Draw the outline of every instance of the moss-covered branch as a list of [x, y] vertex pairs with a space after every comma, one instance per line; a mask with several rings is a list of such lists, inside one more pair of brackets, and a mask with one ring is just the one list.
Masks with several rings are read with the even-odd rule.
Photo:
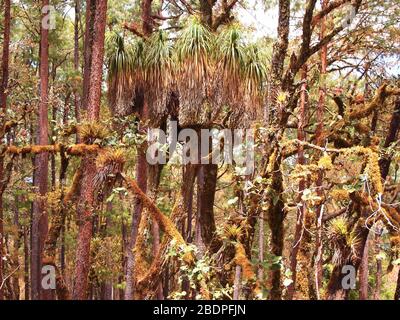
[[21, 147], [13, 146], [8, 146], [5, 151], [10, 154], [24, 155], [25, 154], [38, 154], [46, 152], [51, 153], [60, 153], [63, 148], [65, 153], [69, 155], [80, 156], [85, 155], [89, 153], [96, 153], [102, 148], [96, 144], [77, 144], [66, 146], [61, 145], [63, 144], [56, 144], [54, 145], [34, 145]]

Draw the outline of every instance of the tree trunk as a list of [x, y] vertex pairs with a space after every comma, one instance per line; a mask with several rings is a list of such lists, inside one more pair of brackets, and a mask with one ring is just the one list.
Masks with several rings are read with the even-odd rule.
[[[15, 195], [14, 200], [15, 200], [14, 207], [14, 224], [17, 231], [16, 235], [16, 239], [14, 241], [14, 249], [12, 263], [12, 270], [15, 270], [19, 268], [19, 249], [21, 244], [22, 234], [22, 227], [20, 223], [20, 214], [18, 204], [19, 206], [20, 201], [20, 197], [17, 195]], [[12, 280], [13, 295], [15, 300], [20, 300], [19, 274], [14, 274]]]
[[[388, 147], [391, 143], [395, 141], [400, 128], [400, 99], [397, 99], [395, 104], [395, 108], [391, 121], [388, 135], [386, 139], [384, 147]], [[382, 175], [385, 174], [385, 178], [386, 180], [386, 176], [389, 172], [389, 170], [391, 159], [383, 158], [379, 162]], [[399, 270], [396, 289], [395, 296], [395, 300], [400, 300], [400, 268]]]
[[[271, 199], [271, 204], [268, 210], [268, 221], [271, 232], [270, 247], [271, 253], [276, 257], [282, 257], [284, 242], [283, 240], [284, 234], [283, 222], [285, 217], [284, 208], [284, 203], [281, 195], [283, 191], [282, 174], [280, 169], [281, 159], [279, 155], [273, 165], [272, 181], [271, 188], [274, 192], [275, 199]], [[271, 291], [270, 292], [270, 299], [275, 300], [281, 300], [282, 296], [281, 279], [281, 268], [275, 268], [270, 271], [269, 279]]]
[[[271, 62], [271, 77], [269, 90], [266, 103], [267, 107], [267, 112], [265, 112], [265, 120], [272, 124], [279, 122], [277, 114], [280, 114], [281, 110], [278, 110], [277, 100], [276, 98], [281, 90], [282, 86], [282, 79], [284, 63], [287, 54], [289, 34], [290, 14], [290, 0], [279, 0], [278, 39], [274, 44]], [[283, 210], [284, 204], [280, 195], [283, 191], [282, 176], [280, 171], [281, 157], [279, 156], [273, 165], [273, 170], [271, 187], [274, 191], [275, 196], [277, 197], [276, 201], [272, 201], [267, 213], [268, 223], [271, 231], [270, 250], [274, 256], [282, 256], [284, 242], [283, 241], [284, 230], [283, 223], [285, 216]], [[277, 270], [270, 270], [269, 275], [269, 285], [271, 289], [270, 295], [270, 299], [279, 301], [282, 297], [281, 278], [281, 269]], [[276, 146], [271, 148], [271, 155]]]
[[[74, 33], [74, 69], [76, 73], [77, 74], [78, 74], [79, 68], [79, 33], [80, 11], [80, 0], [75, 0], [75, 12]], [[74, 98], [75, 116], [78, 123], [80, 122], [80, 114], [79, 95], [78, 91], [76, 87], [74, 87]]]
[[[138, 229], [141, 218], [142, 212], [142, 204], [139, 198], [136, 198], [132, 218], [130, 239], [128, 244], [127, 253], [126, 287], [125, 294], [125, 300], [133, 300], [133, 285], [134, 277], [133, 273], [134, 267], [134, 255], [133, 250], [135, 246], [138, 233]], [[136, 167], [136, 177], [138, 185], [144, 193], [146, 193], [147, 187], [147, 161], [144, 152], [138, 150], [138, 155]]]
[[369, 242], [367, 238], [364, 249], [360, 266], [359, 282], [360, 286], [359, 293], [359, 299], [362, 300], [368, 300], [368, 273], [369, 247]]
[[259, 237], [258, 241], [259, 246], [258, 250], [259, 250], [258, 254], [258, 258], [259, 264], [257, 275], [259, 283], [264, 286], [264, 267], [263, 265], [264, 261], [265, 241], [265, 232], [264, 223], [265, 219], [264, 214], [264, 210], [261, 210], [259, 217], [259, 231], [258, 229]]
[[278, 119], [277, 113], [278, 115], [281, 110], [277, 110], [277, 98], [282, 86], [282, 79], [284, 63], [287, 54], [289, 34], [290, 24], [290, 0], [279, 0], [278, 34], [278, 40], [274, 43], [271, 61], [271, 73], [269, 89], [267, 93], [267, 110], [265, 113], [265, 121], [268, 121], [272, 123], [276, 123]]
[[[304, 215], [306, 208], [305, 209], [306, 204], [301, 199], [305, 186], [305, 181], [302, 179], [299, 183], [299, 195], [298, 200], [301, 205], [297, 210], [296, 224], [295, 229], [294, 241], [290, 258], [290, 269], [292, 273], [292, 282], [288, 288], [288, 299], [292, 300], [294, 295], [296, 286], [297, 264], [297, 255], [300, 247], [300, 243], [302, 238], [302, 234], [304, 231]], [[303, 141], [305, 140], [305, 136], [304, 127], [306, 124], [306, 117], [308, 105], [307, 88], [307, 66], [305, 65], [302, 70], [302, 81], [304, 81], [302, 85], [300, 101], [297, 136], [298, 140]], [[304, 149], [303, 145], [299, 145], [298, 150], [298, 164], [303, 165], [305, 164]]]
[[[395, 103], [395, 107], [392, 116], [387, 136], [385, 140], [384, 147], [384, 148], [388, 148], [392, 142], [393, 143], [396, 139], [397, 135], [400, 129], [400, 99], [398, 98]], [[386, 157], [382, 157], [379, 161], [380, 168], [382, 177], [386, 178], [389, 172], [390, 162], [391, 164], [391, 159]]]
[[[48, 168], [49, 156], [47, 152], [35, 155], [35, 175], [34, 184], [37, 194], [37, 198], [33, 204], [32, 238], [31, 259], [31, 263], [32, 299], [36, 300], [47, 297], [46, 292], [41, 287], [42, 254], [48, 230], [48, 218], [46, 204], [44, 198], [48, 190]], [[40, 94], [39, 117], [39, 122], [37, 136], [37, 145], [48, 145], [48, 95], [49, 65], [48, 51], [49, 47], [48, 36], [49, 30], [41, 25], [40, 58]], [[42, 0], [42, 7], [49, 6], [49, 0]], [[45, 19], [43, 14], [42, 19]]]
[[141, 13], [142, 23], [142, 27], [143, 35], [147, 37], [148, 36], [152, 33], [153, 29], [153, 21], [151, 15], [152, 12], [151, 8], [152, 0], [142, 0], [141, 4], [141, 8], [142, 12]]
[[24, 281], [25, 285], [24, 290], [24, 299], [28, 301], [29, 300], [30, 300], [29, 271], [29, 255], [28, 234], [28, 227], [24, 225], [23, 230], [23, 237], [24, 245], [23, 243], [24, 251]]
[[[143, 206], [140, 199], [136, 197], [134, 208], [132, 215], [130, 238], [127, 249], [127, 260], [126, 279], [125, 300], [132, 300], [134, 295], [134, 275], [133, 275], [135, 260], [135, 256], [133, 252], [138, 234], [138, 230], [142, 215]], [[136, 174], [136, 179], [139, 187], [145, 194], [147, 191], [148, 167], [145, 145], [143, 145], [138, 147], [137, 151]], [[140, 109], [139, 114], [142, 127], [140, 128], [141, 134], [146, 134], [148, 128], [144, 125], [149, 116], [149, 110], [146, 98], [144, 96], [143, 104]], [[153, 228], [154, 232], [158, 231]]]
[[[82, 186], [85, 186], [81, 192], [78, 209], [79, 226], [76, 256], [75, 278], [73, 298], [79, 300], [83, 300], [87, 299], [87, 293], [88, 275], [90, 267], [90, 244], [92, 235], [94, 208], [95, 210], [94, 191], [93, 181], [96, 171], [95, 160], [93, 156], [87, 156], [83, 158], [83, 171]], [[101, 90], [103, 71], [104, 48], [107, 4], [107, 0], [97, 0], [94, 25], [93, 44], [91, 50], [91, 54], [92, 60], [90, 74], [90, 89], [87, 104], [87, 117], [89, 121], [94, 122], [99, 120], [101, 97]]]
[[[328, 49], [327, 44], [321, 47], [320, 62], [320, 78], [319, 99], [317, 109], [316, 145], [324, 146], [325, 141], [322, 140], [322, 135], [324, 128], [324, 112], [326, 104], [326, 85], [327, 63], [327, 53]], [[316, 251], [318, 255], [318, 259], [315, 260], [314, 266], [315, 274], [314, 279], [309, 285], [311, 295], [319, 299], [320, 295], [319, 289], [322, 287], [322, 238], [321, 240], [322, 232], [322, 216], [324, 207], [324, 203], [317, 207], [316, 214]], [[323, 196], [322, 186], [324, 172], [319, 172], [316, 186], [317, 188], [317, 195], [321, 197]], [[326, 16], [321, 19], [319, 39], [322, 40], [326, 35]], [[321, 0], [321, 9], [324, 10], [328, 4], [328, 0]]]
[[199, 7], [201, 14], [201, 20], [203, 24], [211, 28], [212, 27], [213, 17], [213, 10], [212, 12], [213, 7], [216, 2], [215, 0], [200, 0], [199, 3]]
[[241, 288], [241, 267], [238, 265], [236, 265], [235, 270], [234, 286], [233, 299], [234, 300], [239, 300]]
[[9, 55], [10, 33], [11, 11], [11, 5], [10, 0], [4, 0], [3, 4], [4, 6], [4, 20], [3, 33], [2, 68], [2, 75], [0, 89], [0, 107], [3, 111], [6, 110], [7, 98], [7, 93], [9, 73]]
[[[137, 198], [135, 201], [134, 210], [132, 216], [130, 238], [127, 249], [127, 260], [126, 279], [125, 300], [132, 300], [134, 291], [134, 277], [133, 272], [135, 261], [135, 256], [133, 252], [136, 242], [139, 224], [141, 219], [143, 207], [141, 201]], [[138, 148], [136, 168], [136, 178], [138, 185], [145, 194], [147, 190], [147, 174], [148, 166], [146, 156], [146, 151], [144, 145]], [[141, 11], [142, 29], [143, 35], [146, 37], [150, 36], [153, 30], [151, 14], [151, 6], [152, 0], [142, 0], [141, 5], [142, 13]], [[141, 121], [143, 125], [149, 116], [149, 106], [146, 97], [144, 95], [143, 104], [139, 110], [140, 121]], [[146, 133], [147, 129], [144, 125], [141, 129], [142, 133]]]
[[[3, 282], [3, 264], [4, 250], [3, 245], [4, 247], [3, 238], [4, 231], [3, 222], [3, 197], [4, 196], [0, 195], [0, 284], [4, 283]], [[0, 176], [1, 182], [3, 179], [3, 159], [0, 159]], [[0, 289], [0, 301], [4, 300], [4, 294], [2, 286]]]
[[[380, 295], [382, 284], [382, 274], [383, 272], [382, 261], [380, 258], [376, 258], [376, 273], [375, 275], [376, 283], [374, 291], [374, 300], [378, 300], [380, 299]], [[380, 251], [380, 246], [381, 236], [380, 234], [376, 234], [374, 243], [375, 249], [375, 254], [378, 255]]]
[[218, 166], [215, 164], [200, 164], [197, 176], [198, 190], [198, 200], [197, 211], [199, 227], [199, 230], [201, 234], [201, 240], [207, 250], [209, 248], [214, 252], [213, 244], [213, 240], [216, 229], [215, 221], [214, 216], [214, 201], [216, 189], [216, 185]]
[[[158, 189], [160, 183], [161, 173], [163, 166], [162, 164], [157, 164], [155, 165], [148, 166], [148, 181], [149, 197], [155, 204], [156, 202]], [[160, 232], [158, 223], [153, 217], [152, 222], [153, 248], [153, 258], [156, 257], [160, 249]], [[164, 300], [162, 286], [161, 282], [157, 288], [157, 292], [156, 294], [157, 300]]]
[[[3, 40], [2, 63], [2, 76], [0, 88], [0, 110], [5, 113], [7, 106], [7, 94], [9, 71], [9, 54], [10, 32], [11, 10], [11, 5], [10, 0], [4, 0], [4, 23]], [[1, 192], [0, 197], [0, 285], [3, 280], [3, 253], [4, 251], [3, 244], [3, 195]], [[0, 164], [0, 183], [3, 183], [4, 173], [4, 159], [1, 155]], [[0, 300], [4, 299], [3, 289], [0, 287]], [[5, 120], [1, 118], [0, 125], [3, 126]]]
[[84, 48], [84, 60], [83, 83], [83, 87], [81, 105], [81, 109], [87, 111], [88, 107], [88, 100], [90, 89], [91, 81], [90, 74], [91, 76], [92, 58], [93, 51], [92, 49], [93, 45], [93, 41], [95, 30], [94, 28], [96, 12], [96, 6], [99, 0], [87, 0], [86, 7], [86, 21], [85, 25]]
[[395, 294], [394, 296], [394, 300], [400, 300], [400, 269], [399, 267], [397, 282]]
[[[193, 206], [194, 186], [197, 170], [196, 165], [189, 164], [184, 167], [181, 190], [183, 198], [184, 212], [187, 212], [187, 224], [184, 235], [187, 243], [192, 243], [193, 239], [192, 235], [193, 231], [192, 229], [193, 225], [192, 221], [193, 219]], [[182, 291], [188, 292], [184, 299], [190, 299], [190, 294], [189, 294], [192, 289], [190, 287], [190, 283], [188, 279], [184, 278], [182, 282]], [[167, 291], [168, 288], [164, 288], [164, 292]]]

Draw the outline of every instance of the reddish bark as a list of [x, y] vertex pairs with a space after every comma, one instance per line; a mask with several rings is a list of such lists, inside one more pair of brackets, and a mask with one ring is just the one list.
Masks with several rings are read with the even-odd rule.
[[92, 50], [93, 42], [94, 26], [96, 10], [96, 6], [97, 0], [88, 0], [86, 4], [86, 21], [84, 41], [84, 67], [83, 84], [83, 88], [81, 106], [82, 110], [87, 110], [88, 106], [87, 105], [91, 82], [90, 78], [92, 61]]
[[153, 29], [153, 20], [151, 16], [151, 8], [152, 0], [142, 0], [141, 5], [142, 13], [141, 11], [142, 25], [142, 31], [144, 36], [146, 37], [150, 35], [152, 33]]
[[[4, 24], [3, 41], [2, 64], [2, 76], [0, 88], [0, 108], [1, 112], [5, 112], [7, 105], [7, 92], [9, 72], [9, 54], [10, 32], [11, 10], [11, 5], [10, 0], [4, 0]], [[0, 285], [3, 280], [3, 216], [3, 192], [0, 195]], [[1, 157], [0, 162], [0, 182], [3, 183], [4, 170], [4, 166], [3, 157]], [[2, 288], [0, 288], [0, 300], [3, 300], [4, 297]], [[0, 124], [3, 125], [3, 118]]]
[[369, 245], [369, 241], [367, 240], [365, 244], [365, 245], [360, 265], [359, 278], [360, 287], [359, 292], [359, 299], [362, 300], [368, 300], [368, 271]]
[[[31, 259], [31, 298], [35, 300], [45, 298], [47, 298], [45, 291], [41, 289], [41, 279], [42, 255], [48, 230], [48, 218], [46, 206], [44, 198], [48, 190], [48, 168], [49, 156], [47, 152], [35, 155], [34, 185], [36, 188], [37, 198], [33, 203], [32, 238]], [[37, 145], [48, 145], [48, 93], [49, 71], [49, 42], [48, 38], [49, 30], [41, 24], [40, 59], [40, 93], [39, 116], [39, 125], [37, 135]], [[49, 6], [49, 0], [42, 0], [42, 7]], [[45, 18], [46, 13], [43, 13], [42, 20]]]
[[[96, 171], [95, 160], [93, 156], [88, 156], [83, 159], [83, 171], [82, 186], [86, 186], [81, 191], [78, 209], [79, 229], [76, 256], [75, 279], [73, 295], [73, 299], [82, 300], [87, 299], [88, 276], [90, 267], [90, 245], [92, 234], [94, 207], [95, 207], [93, 182]], [[92, 43], [91, 54], [92, 60], [90, 72], [90, 90], [87, 102], [87, 117], [89, 121], [96, 121], [99, 119], [101, 98], [101, 90], [103, 71], [104, 47], [106, 20], [107, 4], [107, 0], [96, 0], [96, 8], [94, 24], [93, 45]]]
[[[79, 70], [79, 33], [80, 11], [80, 0], [75, 0], [75, 12], [74, 33], [74, 69], [77, 74]], [[80, 121], [80, 113], [79, 96], [77, 88], [75, 86], [74, 91], [74, 100], [75, 114], [78, 124]]]
[[[320, 78], [319, 99], [317, 109], [317, 117], [316, 140], [316, 144], [320, 146], [325, 142], [320, 139], [322, 138], [323, 126], [324, 112], [326, 96], [326, 88], [325, 77], [327, 69], [327, 45], [323, 45], [321, 49], [320, 60]], [[323, 39], [325, 37], [326, 29], [326, 23], [325, 18], [321, 19], [320, 34], [320, 39]], [[327, 0], [322, 0], [322, 10], [327, 6]]]
[[[4, 231], [3, 224], [3, 197], [1, 194], [0, 199], [0, 284], [3, 283], [3, 254], [4, 250], [3, 245], [3, 235]], [[4, 165], [3, 160], [1, 157], [0, 162], [0, 179], [3, 180], [3, 173], [4, 169], [3, 167]], [[3, 288], [0, 288], [0, 301], [5, 299], [4, 298]]]
[[[376, 281], [376, 285], [374, 289], [374, 294], [373, 299], [375, 300], [379, 300], [380, 298], [380, 294], [382, 286], [382, 278], [383, 270], [382, 261], [379, 257], [376, 260], [376, 272], [375, 277]], [[380, 246], [381, 236], [380, 234], [376, 234], [374, 244], [375, 248], [375, 253], [377, 256], [380, 252]]]
[[2, 63], [2, 76], [0, 88], [0, 106], [4, 111], [6, 108], [7, 92], [9, 73], [9, 54], [10, 32], [11, 10], [10, 0], [4, 0], [4, 23], [3, 40]]
[[[132, 300], [134, 291], [133, 282], [134, 278], [133, 271], [135, 261], [133, 251], [136, 241], [138, 229], [142, 214], [143, 207], [141, 201], [137, 198], [135, 203], [134, 210], [132, 214], [132, 219], [130, 237], [127, 250], [127, 260], [126, 281], [125, 300]], [[139, 186], [146, 194], [147, 188], [147, 174], [148, 166], [146, 158], [146, 152], [143, 146], [137, 150], [138, 151], [136, 167], [136, 178]], [[153, 30], [153, 22], [151, 16], [151, 6], [152, 0], [143, 0], [141, 3], [142, 14], [141, 12], [142, 26], [142, 35], [145, 37], [149, 37]], [[143, 103], [139, 109], [139, 115], [141, 123], [144, 124], [149, 116], [149, 106], [144, 95]], [[157, 225], [155, 225], [153, 229], [153, 234], [157, 233]], [[142, 133], [146, 132], [147, 129], [144, 125], [141, 129]]]

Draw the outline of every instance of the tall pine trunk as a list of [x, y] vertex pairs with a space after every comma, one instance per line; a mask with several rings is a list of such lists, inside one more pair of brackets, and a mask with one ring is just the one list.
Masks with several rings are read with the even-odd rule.
[[[132, 213], [132, 220], [130, 234], [130, 239], [128, 244], [127, 253], [126, 285], [124, 300], [132, 300], [134, 291], [134, 278], [133, 271], [135, 262], [133, 250], [135, 246], [139, 225], [142, 215], [143, 206], [140, 200], [136, 198], [133, 212]], [[140, 146], [138, 150], [136, 168], [136, 179], [141, 190], [146, 194], [147, 188], [147, 176], [148, 166], [146, 158], [146, 151], [144, 146]], [[151, 6], [152, 0], [141, 0], [141, 17], [143, 36], [148, 37], [152, 34], [152, 29]], [[148, 102], [146, 96], [144, 95], [143, 103], [139, 111], [139, 113], [141, 124], [145, 123], [149, 116]], [[147, 129], [144, 125], [141, 129], [142, 133], [146, 133]]]
[[[79, 68], [79, 33], [80, 11], [80, 0], [75, 0], [75, 11], [74, 32], [74, 69], [77, 74], [78, 74]], [[74, 98], [75, 116], [78, 123], [80, 122], [80, 115], [79, 94], [77, 89], [75, 86], [74, 91]]]
[[[36, 189], [36, 198], [33, 204], [32, 239], [31, 258], [31, 298], [35, 300], [45, 298], [45, 293], [41, 287], [41, 279], [42, 255], [48, 230], [48, 215], [44, 198], [48, 190], [48, 168], [49, 156], [46, 151], [35, 156], [34, 185]], [[48, 97], [49, 67], [49, 59], [48, 55], [49, 45], [48, 37], [49, 31], [42, 22], [46, 18], [44, 13], [41, 22], [40, 59], [40, 93], [39, 116], [39, 121], [37, 135], [37, 145], [48, 145], [49, 141], [48, 136]], [[42, 8], [49, 5], [49, 0], [42, 0]]]
[[[86, 5], [86, 20], [84, 40], [84, 60], [83, 83], [83, 87], [81, 103], [81, 109], [87, 111], [88, 107], [88, 100], [90, 89], [91, 81], [90, 74], [91, 76], [92, 58], [93, 52], [92, 50], [94, 33], [95, 31], [94, 27], [96, 10], [97, 0], [87, 0]], [[78, 111], [79, 117], [82, 115]]]
[[[88, 275], [90, 267], [90, 244], [92, 236], [93, 220], [93, 216], [95, 213], [94, 188], [93, 182], [96, 172], [95, 158], [89, 155], [83, 158], [83, 171], [82, 186], [84, 186], [81, 191], [79, 202], [78, 213], [79, 226], [76, 256], [75, 279], [73, 294], [73, 298], [79, 300], [87, 300]], [[96, 7], [93, 40], [91, 56], [92, 58], [90, 74], [90, 89], [87, 102], [87, 119], [91, 122], [99, 121], [101, 97], [101, 90], [103, 71], [104, 47], [106, 19], [107, 5], [107, 0], [96, 0]]]

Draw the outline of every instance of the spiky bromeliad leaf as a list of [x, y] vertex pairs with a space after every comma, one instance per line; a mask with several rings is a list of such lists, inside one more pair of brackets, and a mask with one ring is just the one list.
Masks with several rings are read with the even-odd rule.
[[357, 245], [359, 244], [359, 239], [353, 230], [349, 230], [349, 226], [350, 224], [347, 218], [343, 217], [339, 217], [332, 220], [329, 224], [327, 228], [327, 236], [331, 247], [333, 251], [332, 262], [336, 265], [342, 265], [356, 258], [355, 254]]
[[267, 59], [266, 55], [263, 51], [258, 45], [254, 44], [249, 44], [246, 48], [245, 60], [243, 70], [244, 81], [246, 94], [249, 96], [251, 103], [256, 103], [262, 100], [263, 85], [264, 85], [267, 79]]
[[123, 169], [126, 159], [125, 153], [123, 150], [119, 149], [114, 150], [110, 149], [103, 149], [98, 155], [96, 162], [97, 171], [93, 181], [94, 186], [97, 191], [97, 195], [100, 201], [102, 201], [110, 195], [115, 185], [119, 180], [120, 176], [119, 173], [121, 173]]
[[110, 105], [114, 114], [119, 115], [125, 115], [129, 114], [137, 87], [141, 85], [142, 80], [141, 69], [143, 57], [143, 44], [141, 40], [138, 40], [133, 43], [126, 43], [124, 38], [119, 33], [114, 33], [107, 38], [107, 44], [110, 49], [108, 61], [109, 62], [108, 83], [108, 90]]
[[218, 64], [218, 70], [215, 76], [217, 79], [217, 84], [221, 84], [219, 89], [224, 104], [235, 104], [240, 97], [241, 94], [240, 89], [242, 72], [245, 61], [245, 48], [243, 42], [243, 36], [242, 31], [237, 24], [233, 24], [222, 30], [217, 39], [216, 57], [216, 61]]
[[[243, 30], [235, 24], [222, 31], [218, 39], [218, 50], [217, 59], [222, 67], [220, 83], [223, 83], [221, 90], [224, 104], [229, 105], [232, 112], [231, 121], [231, 125], [238, 125], [237, 121], [242, 123], [253, 118], [262, 108], [264, 86], [266, 82], [267, 74], [267, 57], [263, 47], [260, 43], [247, 43]], [[246, 116], [246, 119], [243, 118], [243, 111]]]
[[202, 75], [206, 70], [207, 64], [211, 56], [214, 43], [214, 37], [210, 30], [205, 26], [203, 25], [198, 17], [194, 16], [188, 20], [188, 23], [182, 31], [176, 44], [177, 58], [181, 67], [185, 67], [186, 62], [192, 62], [196, 68], [195, 70], [195, 75]]
[[151, 110], [158, 114], [164, 111], [171, 88], [173, 78], [172, 73], [172, 47], [171, 43], [168, 39], [167, 34], [163, 31], [159, 31], [152, 36], [146, 46], [145, 52], [144, 67], [145, 81], [146, 85], [145, 88]]
[[212, 52], [214, 44], [214, 36], [206, 26], [202, 25], [198, 17], [193, 17], [189, 19], [187, 24], [180, 34], [175, 47], [175, 57], [177, 61], [177, 84], [180, 96], [180, 106], [181, 110], [180, 115], [182, 123], [185, 125], [193, 123], [205, 122], [203, 116], [209, 112], [210, 106], [208, 99], [209, 91], [209, 84], [212, 61]]

